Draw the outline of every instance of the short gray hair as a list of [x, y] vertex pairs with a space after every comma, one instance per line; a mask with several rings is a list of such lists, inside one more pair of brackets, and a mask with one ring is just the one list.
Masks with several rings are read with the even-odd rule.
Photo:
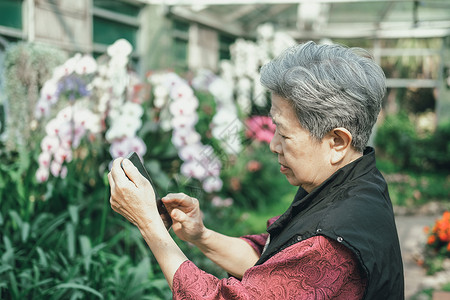
[[381, 108], [382, 100], [386, 91], [385, 75], [380, 67], [374, 62], [372, 57], [366, 50], [359, 48], [348, 48], [341, 45], [316, 45], [313, 41], [288, 48], [278, 57], [261, 67], [261, 83], [272, 92], [290, 101], [295, 109], [301, 126], [310, 132], [311, 136], [319, 140], [336, 127], [344, 127], [353, 135], [352, 146], [358, 151], [362, 152], [366, 146]]

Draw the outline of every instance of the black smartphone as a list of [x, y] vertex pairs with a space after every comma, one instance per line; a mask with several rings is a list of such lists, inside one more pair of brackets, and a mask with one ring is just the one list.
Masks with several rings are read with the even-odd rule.
[[166, 222], [168, 222], [166, 225], [167, 230], [171, 229], [172, 224], [172, 220], [158, 193], [151, 179], [151, 178], [142, 162], [136, 152], [131, 152], [126, 158], [130, 160], [143, 176], [149, 181], [153, 188], [157, 205], [157, 208], [160, 215], [165, 215]]

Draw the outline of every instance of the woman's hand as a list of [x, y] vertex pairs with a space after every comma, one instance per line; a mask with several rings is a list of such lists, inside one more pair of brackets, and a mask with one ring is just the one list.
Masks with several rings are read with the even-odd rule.
[[146, 178], [141, 175], [136, 167], [127, 159], [119, 158], [114, 160], [112, 168], [108, 175], [111, 191], [110, 203], [113, 210], [120, 214], [133, 224], [139, 227], [146, 226], [154, 222], [162, 222], [160, 218], [156, 207], [155, 194], [151, 185]]
[[204, 238], [208, 231], [205, 227], [202, 220], [202, 214], [199, 207], [199, 202], [197, 199], [182, 193], [177, 193], [175, 194], [169, 194], [162, 198], [163, 202], [173, 221], [172, 227], [176, 235], [181, 239], [195, 244], [199, 241]]
[[198, 200], [181, 193], [176, 194], [169, 194], [162, 198], [162, 200], [171, 216], [173, 223], [172, 227], [176, 235], [183, 240], [193, 243], [196, 246], [210, 259], [229, 273], [241, 279], [247, 269], [254, 265], [259, 258], [259, 254], [245, 241], [239, 238], [226, 236], [206, 228], [203, 223]]

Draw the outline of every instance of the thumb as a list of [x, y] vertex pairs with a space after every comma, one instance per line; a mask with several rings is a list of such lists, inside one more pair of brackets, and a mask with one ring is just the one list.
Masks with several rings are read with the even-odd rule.
[[182, 211], [180, 209], [174, 208], [176, 209], [173, 209], [170, 215], [171, 215], [172, 219], [178, 222], [182, 223], [187, 220], [187, 215]]
[[138, 187], [144, 185], [146, 180], [142, 175], [137, 168], [130, 160], [126, 158], [122, 160], [121, 166], [124, 172], [129, 179]]

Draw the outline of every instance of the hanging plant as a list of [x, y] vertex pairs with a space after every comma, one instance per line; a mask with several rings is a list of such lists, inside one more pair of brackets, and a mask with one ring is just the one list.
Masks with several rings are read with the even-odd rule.
[[34, 108], [39, 98], [39, 90], [51, 76], [53, 69], [64, 61], [65, 55], [63, 51], [38, 44], [19, 43], [9, 46], [6, 50], [5, 55], [3, 76], [5, 97], [6, 133], [5, 144], [7, 151], [17, 151], [19, 144], [31, 148], [35, 145], [31, 142], [39, 126], [34, 113]]

